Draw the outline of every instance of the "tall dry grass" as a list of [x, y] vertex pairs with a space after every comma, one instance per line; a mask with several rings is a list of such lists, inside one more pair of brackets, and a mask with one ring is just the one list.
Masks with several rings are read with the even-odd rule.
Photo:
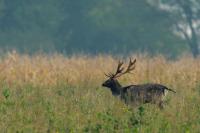
[[[105, 78], [104, 72], [114, 72], [116, 68], [117, 63], [120, 58], [114, 58], [108, 55], [101, 55], [93, 57], [83, 55], [79, 55], [70, 57], [65, 57], [62, 55], [57, 54], [49, 56], [50, 55], [41, 55], [43, 54], [32, 56], [24, 55], [20, 55], [14, 52], [15, 53], [8, 53], [5, 57], [1, 58], [0, 63], [0, 79], [11, 85], [17, 83], [19, 84], [28, 83], [39, 85], [56, 85], [60, 81], [64, 81], [70, 85], [78, 85], [86, 81], [91, 84], [100, 84]], [[191, 57], [183, 57], [175, 61], [167, 61], [164, 57], [160, 56], [151, 58], [152, 57], [137, 55], [133, 55], [132, 58], [137, 58], [136, 68], [133, 74], [124, 76], [121, 79], [122, 81], [137, 84], [147, 82], [152, 82], [161, 83], [169, 85], [174, 88], [176, 88], [177, 84], [187, 83], [186, 85], [184, 84], [183, 89], [188, 87], [194, 88], [200, 78], [200, 59], [194, 59]]]
[[[67, 130], [61, 128], [70, 127], [69, 131], [74, 132], [81, 132], [88, 125], [88, 121], [95, 123], [101, 123], [96, 115], [97, 112], [101, 113], [110, 108], [114, 116], [121, 118], [126, 112], [126, 106], [118, 100], [112, 96], [108, 90], [101, 87], [101, 83], [105, 80], [104, 72], [111, 72], [115, 71], [117, 63], [119, 59], [108, 55], [101, 55], [93, 57], [84, 55], [80, 55], [68, 57], [58, 54], [50, 55], [40, 54], [32, 56], [26, 55], [21, 55], [12, 51], [0, 59], [0, 81], [1, 89], [0, 102], [3, 102], [0, 106], [0, 114], [6, 114], [7, 115], [0, 120], [0, 128], [10, 132], [17, 131], [22, 131], [43, 132], [49, 131], [52, 132], [60, 131], [61, 132]], [[141, 125], [137, 132], [159, 132], [163, 121], [167, 122], [166, 126], [170, 126], [167, 132], [196, 132], [200, 131], [200, 104], [199, 94], [200, 90], [200, 59], [195, 59], [191, 57], [187, 56], [182, 57], [176, 60], [166, 60], [163, 56], [150, 57], [142, 55], [133, 55], [132, 58], [137, 58], [136, 68], [132, 74], [122, 76], [118, 79], [123, 85], [136, 84], [140, 84], [150, 82], [163, 84], [176, 91], [176, 95], [169, 93], [166, 107], [162, 112], [156, 109], [150, 109], [149, 104], [145, 109], [149, 111], [144, 119], [150, 123], [149, 125]], [[4, 88], [8, 88], [11, 94], [10, 101], [3, 94]], [[30, 117], [30, 123], [24, 127], [23, 124], [26, 125], [23, 119], [26, 115]], [[21, 122], [21, 125], [15, 126], [11, 124], [17, 124], [19, 118]], [[38, 88], [36, 92], [29, 88]], [[21, 111], [21, 114], [17, 114], [15, 111]], [[32, 100], [37, 106], [31, 104]], [[154, 114], [156, 110], [159, 117]], [[56, 122], [51, 123], [51, 119]], [[100, 131], [105, 132], [103, 128]], [[32, 107], [32, 111], [28, 109]], [[13, 118], [13, 122], [9, 120]], [[79, 88], [74, 90], [73, 88]], [[121, 130], [116, 131], [121, 132]]]

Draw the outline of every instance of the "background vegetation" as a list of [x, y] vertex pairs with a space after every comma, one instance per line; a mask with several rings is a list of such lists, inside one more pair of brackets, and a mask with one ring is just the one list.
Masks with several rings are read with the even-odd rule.
[[195, 57], [198, 53], [199, 19], [199, 1], [197, 0], [170, 1], [162, 0], [103, 0], [99, 1], [83, 0], [85, 1], [79, 0], [74, 1], [68, 0], [47, 0], [43, 1], [37, 0], [16, 0], [14, 1], [0, 0], [0, 45], [2, 50], [16, 49], [21, 52], [32, 53], [39, 50], [50, 53], [55, 51], [67, 54], [84, 53], [96, 54], [101, 53], [124, 54], [136, 52], [147, 52], [151, 54], [159, 54], [161, 53], [169, 57], [174, 57], [184, 52], [191, 50]]
[[[0, 117], [0, 132], [13, 133], [60, 133], [69, 132], [74, 133], [81, 132], [89, 132], [93, 133], [104, 132], [109, 132], [168, 133], [198, 133], [200, 130], [200, 73], [199, 44], [200, 26], [200, 0], [101, 0], [97, 1], [87, 0], [47, 0], [43, 1], [39, 0], [0, 0]], [[161, 111], [154, 105], [147, 104], [136, 107], [131, 107], [127, 106], [117, 98], [113, 97], [109, 90], [100, 86], [105, 79], [104, 72], [111, 72], [116, 66], [118, 59], [126, 59], [127, 55], [137, 58], [137, 65], [133, 75], [128, 75], [124, 76], [119, 79], [123, 85], [148, 83], [150, 82], [163, 84], [177, 91], [177, 94], [170, 93], [166, 98], [166, 105], [165, 109]], [[14, 49], [10, 54], [6, 51], [12, 51]], [[170, 57], [172, 60], [166, 60]], [[191, 51], [191, 55], [187, 54]]]
[[185, 133], [198, 133], [200, 129], [200, 68], [200, 60], [186, 56], [174, 61], [168, 61], [163, 56], [159, 56], [152, 58], [142, 55], [132, 55], [138, 60], [134, 74], [126, 75], [119, 79], [123, 85], [151, 82], [161, 83], [175, 90], [176, 94], [169, 92], [166, 101], [165, 109], [161, 111], [154, 105], [148, 104], [137, 107], [128, 107], [118, 99], [112, 96], [111, 92], [106, 88], [101, 87], [102, 82], [106, 79], [103, 73], [113, 71], [119, 58], [114, 57], [107, 55], [102, 55], [91, 57], [82, 55], [78, 56], [66, 57], [56, 54], [50, 56], [42, 54], [38, 54], [33, 56], [24, 55], [20, 55], [16, 53], [9, 53], [0, 59], [0, 126], [1, 132], [20, 133], [42, 133], [47, 132], [51, 133], [78, 132], [130, 132], [147, 133], [145, 132], [164, 133], [174, 133], [178, 132]]

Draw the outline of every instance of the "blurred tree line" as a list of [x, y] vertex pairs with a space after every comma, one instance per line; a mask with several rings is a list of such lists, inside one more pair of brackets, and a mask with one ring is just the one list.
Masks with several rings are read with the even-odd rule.
[[163, 53], [164, 54], [172, 57], [180, 54], [181, 52], [189, 50], [190, 46], [186, 37], [179, 34], [176, 30], [175, 25], [181, 27], [178, 22], [183, 19], [172, 14], [178, 11], [171, 12], [172, 10], [166, 10], [163, 6], [165, 3], [170, 8], [172, 6], [164, 1], [154, 0], [102, 0], [98, 1], [86, 0], [47, 0], [43, 1], [39, 0], [16, 0], [12, 1], [4, 0], [0, 0], [0, 45], [2, 49], [12, 49], [14, 48], [22, 52], [32, 52], [40, 50], [47, 52], [59, 51], [66, 54], [79, 53], [87, 53], [96, 54], [101, 53], [126, 54], [134, 52], [147, 52], [151, 54]]

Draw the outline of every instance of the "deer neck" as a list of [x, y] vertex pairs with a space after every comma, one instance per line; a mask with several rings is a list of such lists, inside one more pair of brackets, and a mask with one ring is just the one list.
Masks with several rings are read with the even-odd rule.
[[115, 80], [115, 84], [113, 84], [113, 86], [111, 88], [112, 94], [115, 96], [119, 96], [121, 93], [122, 86], [120, 84], [117, 80]]

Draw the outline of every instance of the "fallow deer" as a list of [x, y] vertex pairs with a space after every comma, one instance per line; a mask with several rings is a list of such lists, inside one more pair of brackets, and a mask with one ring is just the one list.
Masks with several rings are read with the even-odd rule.
[[130, 60], [129, 64], [127, 68], [128, 69], [124, 69], [123, 64], [123, 62], [119, 61], [116, 72], [113, 74], [114, 73], [105, 74], [109, 79], [105, 81], [102, 85], [104, 87], [110, 88], [112, 95], [117, 96], [118, 96], [127, 104], [131, 105], [135, 105], [147, 103], [151, 103], [156, 104], [161, 108], [163, 108], [163, 99], [166, 93], [166, 90], [169, 91], [176, 93], [174, 90], [170, 89], [163, 85], [159, 84], [149, 83], [147, 84], [131, 85], [123, 87], [122, 87], [118, 81], [117, 78], [127, 73], [129, 73], [135, 69], [136, 58], [133, 62], [130, 58]]

